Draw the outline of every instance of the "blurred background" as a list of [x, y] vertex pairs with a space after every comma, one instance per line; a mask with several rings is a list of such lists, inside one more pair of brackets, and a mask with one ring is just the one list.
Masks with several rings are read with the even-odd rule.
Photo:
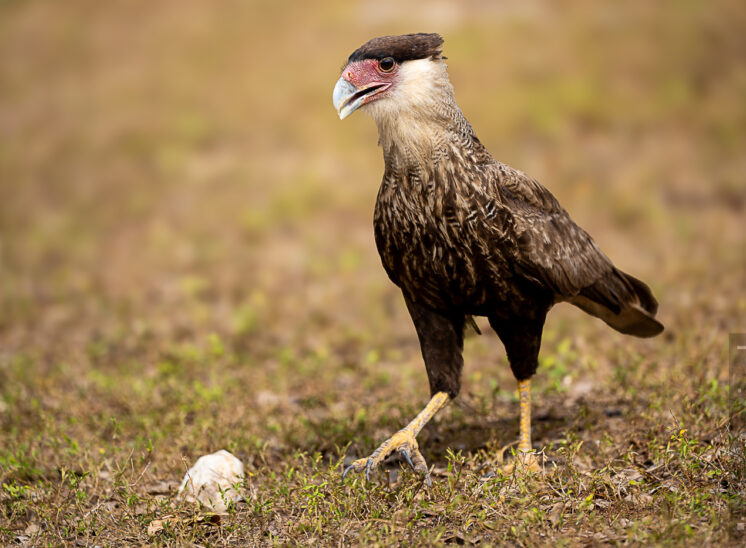
[[[191, 451], [227, 440], [246, 444], [232, 428], [210, 430], [204, 423], [176, 434], [167, 427], [214, 403], [212, 422], [239, 420], [242, 436], [281, 437], [290, 445], [299, 443], [283, 426], [253, 431], [246, 411], [301, 396], [342, 421], [366, 402], [425, 401], [427, 386], [414, 332], [397, 289], [386, 278], [373, 243], [372, 210], [384, 166], [373, 122], [361, 113], [340, 123], [331, 104], [332, 88], [349, 53], [373, 36], [423, 31], [441, 33], [458, 103], [494, 157], [528, 173], [546, 185], [619, 267], [651, 284], [667, 334], [651, 341], [628, 340], [571, 307], [558, 307], [549, 318], [544, 348], [549, 355], [572, 348], [578, 357], [540, 381], [546, 389], [580, 377], [611, 391], [626, 360], [635, 355], [638, 376], [684, 397], [702, 383], [727, 380], [727, 333], [745, 329], [746, 11], [743, 1], [576, 2], [524, 1], [329, 1], [325, 2], [2, 0], [0, 4], [0, 386], [0, 425], [17, 448], [37, 446], [60, 459], [71, 458], [32, 437], [51, 428], [81, 442], [112, 439], [110, 416], [129, 426], [132, 440], [207, 435]], [[497, 338], [488, 333], [467, 343], [466, 396], [514, 386]]]
[[[536, 441], [587, 439], [583, 454], [599, 470], [612, 458], [656, 462], [682, 424], [706, 446], [726, 423], [727, 333], [746, 330], [746, 4], [742, 1], [665, 0], [653, 2], [515, 0], [458, 2], [394, 0], [317, 2], [84, 0], [0, 0], [0, 476], [5, 517], [28, 530], [40, 519], [50, 533], [101, 519], [98, 528], [130, 527], [143, 541], [139, 501], [153, 501], [163, 479], [179, 479], [187, 461], [222, 447], [235, 452], [255, 474], [252, 488], [271, 501], [279, 489], [274, 470], [300, 467], [303, 483], [312, 469], [297, 455], [322, 453], [335, 462], [343, 453], [366, 454], [419, 409], [429, 395], [417, 339], [397, 288], [386, 278], [373, 242], [372, 214], [383, 165], [374, 123], [360, 112], [341, 123], [331, 104], [332, 88], [349, 53], [374, 36], [412, 32], [441, 32], [458, 103], [494, 157], [532, 175], [547, 186], [620, 268], [649, 283], [659, 300], [665, 335], [651, 340], [628, 339], [569, 306], [558, 306], [548, 318], [536, 386]], [[483, 336], [467, 339], [463, 395], [439, 417], [442, 434], [422, 433], [427, 462], [442, 463], [447, 447], [487, 455], [516, 437], [515, 385], [499, 341], [480, 318]], [[597, 445], [597, 432], [610, 432], [619, 445]], [[109, 496], [113, 472], [127, 479]], [[33, 513], [23, 509], [33, 486]], [[652, 509], [651, 527], [664, 526]]]
[[[92, 330], [103, 334], [133, 327], [160, 333], [247, 329], [256, 320], [271, 338], [317, 338], [312, 326], [332, 322], [339, 329], [368, 329], [374, 313], [402, 315], [397, 294], [381, 270], [372, 239], [372, 210], [383, 167], [374, 124], [362, 114], [340, 123], [330, 104], [331, 89], [348, 54], [372, 36], [420, 31], [442, 32], [458, 102], [494, 156], [540, 179], [622, 268], [648, 281], [660, 296], [662, 320], [673, 328], [734, 330], [744, 323], [725, 310], [736, 302], [744, 311], [744, 174], [746, 170], [746, 43], [742, 2], [576, 2], [508, 1], [426, 2], [394, 1], [297, 3], [228, 1], [216, 6], [201, 2], [57, 2], [5, 0], [0, 3], [0, 337], [4, 352], [83, 348]], [[391, 300], [397, 310], [378, 310]]]

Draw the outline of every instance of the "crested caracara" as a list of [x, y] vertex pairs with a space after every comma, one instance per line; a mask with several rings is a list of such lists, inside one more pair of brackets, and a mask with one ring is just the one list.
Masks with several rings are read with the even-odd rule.
[[587, 233], [576, 224], [549, 191], [528, 175], [495, 160], [481, 143], [455, 101], [442, 53], [442, 38], [436, 33], [373, 38], [351, 54], [333, 91], [333, 102], [341, 120], [360, 108], [376, 121], [386, 165], [374, 212], [375, 241], [388, 277], [400, 288], [417, 332], [430, 384], [431, 400], [415, 419], [377, 448], [369, 457], [354, 461], [344, 472], [366, 470], [366, 476], [390, 454], [397, 450], [414, 470], [428, 476], [427, 464], [418, 449], [416, 436], [436, 412], [459, 393], [464, 329], [473, 316], [485, 316], [504, 344], [511, 369], [518, 382], [520, 406], [519, 453], [531, 464], [530, 379], [536, 370], [545, 316], [555, 303], [569, 302], [623, 333], [640, 337], [656, 336], [664, 327], [655, 318], [657, 303], [646, 284], [616, 268]]

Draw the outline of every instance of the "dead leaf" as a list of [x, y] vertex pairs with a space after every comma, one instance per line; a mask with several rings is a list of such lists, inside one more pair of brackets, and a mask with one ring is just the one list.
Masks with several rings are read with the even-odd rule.
[[215, 525], [219, 524], [221, 519], [219, 514], [209, 513], [185, 518], [181, 518], [173, 516], [164, 516], [163, 518], [151, 521], [147, 529], [147, 535], [153, 536], [163, 531], [168, 526], [172, 527], [183, 526], [189, 526], [202, 524], [211, 525]]
[[156, 495], [157, 494], [169, 494], [176, 491], [179, 487], [179, 483], [174, 481], [159, 481], [150, 484], [145, 487], [146, 494]]
[[558, 502], [552, 506], [549, 512], [548, 518], [551, 524], [556, 527], [561, 520], [563, 511], [565, 506], [563, 502]]
[[628, 482], [633, 481], [637, 482], [642, 478], [642, 474], [636, 469], [632, 468], [628, 468], [619, 472], [618, 477], [622, 478]]
[[646, 493], [631, 493], [624, 498], [625, 501], [633, 503], [637, 505], [647, 505], [651, 503], [654, 497]]
[[461, 531], [457, 531], [453, 533], [442, 538], [442, 541], [447, 544], [453, 543], [463, 545], [467, 543], [467, 538]]
[[165, 528], [166, 524], [171, 524], [176, 525], [181, 521], [180, 518], [169, 516], [164, 517], [164, 518], [151, 521], [147, 529], [147, 533], [149, 536], [153, 536], [161, 532]]

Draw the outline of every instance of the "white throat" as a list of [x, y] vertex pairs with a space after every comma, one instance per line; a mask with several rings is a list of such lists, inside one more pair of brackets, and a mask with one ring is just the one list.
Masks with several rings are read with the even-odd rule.
[[376, 122], [379, 132], [379, 143], [387, 154], [394, 146], [412, 158], [427, 159], [446, 136], [444, 121], [453, 120], [455, 114], [460, 112], [453, 97], [453, 89], [449, 81], [445, 63], [441, 60], [421, 59], [401, 63], [398, 81], [387, 96], [362, 107]]

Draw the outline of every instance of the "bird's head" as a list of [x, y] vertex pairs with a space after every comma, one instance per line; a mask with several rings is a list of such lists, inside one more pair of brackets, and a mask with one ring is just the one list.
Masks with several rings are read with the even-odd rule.
[[441, 99], [441, 93], [452, 94], [442, 55], [443, 40], [440, 35], [419, 33], [375, 38], [366, 43], [351, 54], [334, 89], [333, 102], [341, 120], [362, 106], [377, 122], [384, 118], [401, 115], [408, 111], [428, 106]]

